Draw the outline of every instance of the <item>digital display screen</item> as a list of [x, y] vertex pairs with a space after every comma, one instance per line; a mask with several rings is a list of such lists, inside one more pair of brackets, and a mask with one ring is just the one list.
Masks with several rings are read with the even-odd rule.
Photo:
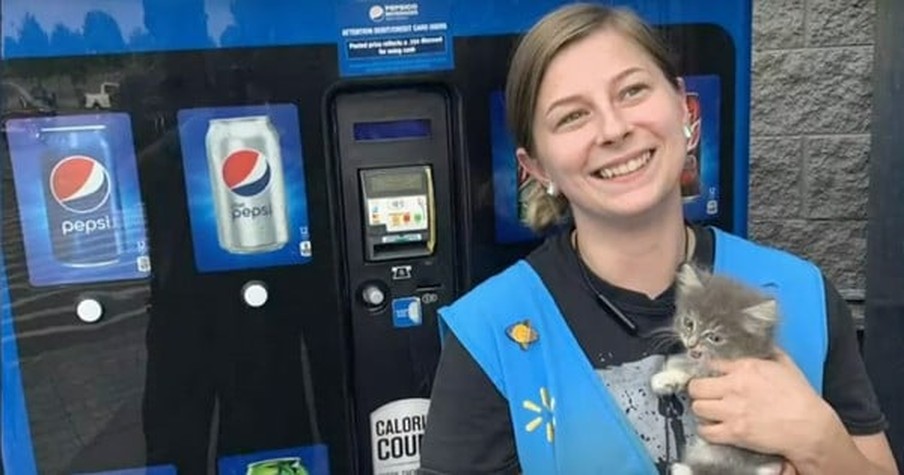
[[366, 175], [366, 181], [369, 192], [373, 194], [400, 194], [408, 192], [423, 192], [425, 188], [423, 180], [424, 177], [422, 173], [412, 173], [375, 173]]
[[401, 140], [410, 139], [421, 139], [430, 137], [432, 132], [430, 119], [406, 119], [404, 120], [383, 121], [375, 122], [358, 122], [353, 125], [354, 140], [359, 141]]

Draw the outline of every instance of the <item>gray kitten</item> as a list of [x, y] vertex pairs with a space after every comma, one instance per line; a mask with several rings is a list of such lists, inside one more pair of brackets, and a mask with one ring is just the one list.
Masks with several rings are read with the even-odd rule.
[[[659, 395], [669, 395], [684, 390], [689, 380], [695, 377], [716, 376], [715, 372], [708, 368], [707, 362], [712, 359], [731, 360], [748, 357], [770, 359], [774, 356], [774, 332], [778, 319], [776, 300], [726, 277], [711, 274], [684, 263], [678, 273], [676, 292], [676, 310], [673, 329], [686, 349], [685, 353], [669, 356], [663, 370], [653, 376], [651, 382], [652, 390]], [[710, 444], [698, 437], [688, 445], [683, 461], [671, 466], [672, 475], [763, 475], [780, 474], [783, 460], [780, 456], [762, 454], [731, 446]]]

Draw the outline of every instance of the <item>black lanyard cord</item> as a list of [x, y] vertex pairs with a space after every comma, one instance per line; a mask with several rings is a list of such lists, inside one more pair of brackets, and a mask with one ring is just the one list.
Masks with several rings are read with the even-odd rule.
[[[595, 294], [597, 303], [602, 307], [632, 336], [637, 336], [639, 332], [637, 323], [623, 312], [604, 294], [596, 287], [590, 277], [588, 269], [579, 248], [577, 236], [575, 231], [574, 248], [577, 257], [581, 274], [585, 284], [591, 292]], [[690, 239], [688, 233], [688, 229], [685, 225], [684, 230], [685, 243], [684, 244], [684, 262], [689, 258], [689, 249]]]

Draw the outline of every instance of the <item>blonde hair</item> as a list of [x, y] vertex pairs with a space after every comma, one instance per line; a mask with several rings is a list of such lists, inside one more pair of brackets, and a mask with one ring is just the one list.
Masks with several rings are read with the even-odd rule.
[[[509, 128], [517, 146], [522, 147], [535, 159], [534, 150], [533, 123], [540, 86], [550, 63], [564, 48], [603, 29], [614, 29], [634, 42], [647, 52], [666, 78], [676, 89], [680, 88], [677, 72], [669, 51], [654, 31], [635, 14], [629, 10], [585, 3], [575, 3], [560, 8], [546, 15], [524, 35], [513, 55], [508, 74], [505, 93], [506, 113]], [[532, 177], [524, 185], [523, 195], [524, 204], [523, 221], [533, 230], [541, 232], [561, 222], [568, 212], [568, 201], [561, 193], [554, 196], [547, 193], [544, 185]]]

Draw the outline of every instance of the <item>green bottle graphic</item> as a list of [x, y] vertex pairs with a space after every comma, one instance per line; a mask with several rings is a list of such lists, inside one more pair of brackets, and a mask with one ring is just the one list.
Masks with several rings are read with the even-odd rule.
[[271, 459], [255, 462], [248, 465], [246, 475], [309, 475], [308, 472], [301, 463], [301, 459], [297, 457], [281, 458]]

